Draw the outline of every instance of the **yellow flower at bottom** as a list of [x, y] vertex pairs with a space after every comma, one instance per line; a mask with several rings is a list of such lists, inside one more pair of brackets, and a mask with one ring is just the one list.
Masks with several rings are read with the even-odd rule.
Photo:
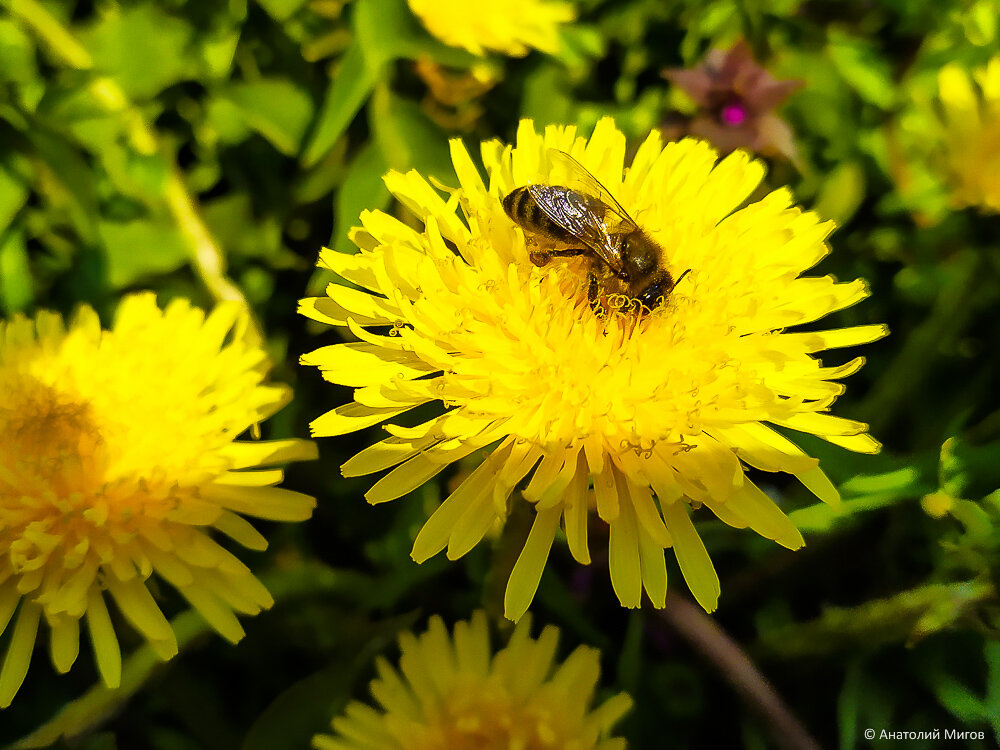
[[518, 748], [522, 750], [624, 750], [625, 740], [606, 737], [610, 729], [631, 707], [631, 699], [622, 692], [590, 711], [600, 671], [598, 650], [580, 645], [563, 663], [555, 664], [559, 630], [547, 626], [537, 640], [530, 637], [530, 616], [519, 623], [506, 647], [491, 655], [486, 617], [479, 611], [470, 620], [457, 623], [451, 638], [440, 617], [432, 617], [427, 631], [418, 637], [409, 632], [400, 638], [401, 655], [398, 672], [382, 657], [377, 662], [378, 678], [371, 683], [371, 693], [383, 710], [353, 701], [332, 724], [336, 736], [321, 735], [314, 738], [313, 745], [320, 750], [503, 750]]
[[234, 613], [254, 614], [273, 603], [269, 594], [247, 567], [212, 538], [216, 531], [251, 549], [265, 549], [266, 540], [239, 514], [277, 520], [301, 521], [312, 515], [313, 498], [272, 486], [282, 481], [281, 469], [251, 470], [278, 463], [316, 457], [310, 441], [241, 442], [234, 438], [281, 408], [291, 396], [288, 387], [263, 383], [268, 367], [265, 350], [243, 339], [247, 321], [234, 303], [221, 305], [208, 315], [180, 300], [160, 311], [152, 294], [139, 294], [122, 300], [113, 329], [104, 332], [93, 309], [82, 307], [68, 329], [58, 314], [42, 312], [33, 321], [20, 316], [0, 324], [0, 635], [14, 623], [0, 674], [0, 707], [9, 705], [27, 673], [41, 618], [49, 625], [51, 657], [58, 672], [67, 672], [79, 655], [80, 621], [85, 617], [100, 674], [110, 687], [120, 683], [121, 655], [105, 595], [165, 660], [178, 652], [174, 633], [146, 585], [153, 572], [176, 589], [223, 637], [236, 642], [244, 632]]
[[[845, 387], [834, 381], [859, 370], [863, 358], [826, 368], [815, 355], [822, 350], [871, 342], [887, 333], [883, 325], [810, 332], [786, 331], [861, 301], [869, 292], [861, 280], [840, 284], [830, 277], [799, 277], [830, 251], [824, 240], [833, 226], [793, 206], [788, 190], [778, 190], [743, 206], [762, 178], [764, 168], [739, 151], [721, 161], [707, 144], [689, 140], [663, 145], [654, 130], [624, 173], [625, 137], [605, 118], [587, 140], [568, 127], [551, 127], [538, 135], [530, 121], [522, 121], [513, 149], [495, 141], [482, 144], [485, 182], [458, 140], [451, 145], [459, 186], [447, 201], [418, 173], [387, 175], [387, 187], [424, 224], [420, 232], [380, 212], [364, 212], [353, 238], [362, 251], [354, 257], [325, 250], [319, 262], [362, 289], [330, 284], [326, 297], [302, 301], [305, 316], [349, 329], [358, 341], [325, 347], [303, 357], [330, 381], [356, 388], [353, 401], [313, 421], [314, 435], [341, 435], [383, 422], [427, 402], [443, 401], [445, 413], [416, 427], [385, 426], [391, 436], [346, 461], [341, 470], [349, 477], [393, 469], [366, 493], [371, 504], [402, 497], [460, 459], [489, 448], [489, 455], [435, 511], [416, 538], [411, 555], [418, 563], [445, 549], [450, 560], [466, 554], [508, 511], [508, 498], [524, 479], [528, 485], [511, 502], [531, 502], [538, 514], [508, 582], [505, 605], [508, 618], [523, 615], [535, 593], [554, 538], [562, 526], [573, 557], [589, 564], [587, 529], [591, 509], [609, 526], [609, 565], [613, 587], [624, 606], [639, 607], [643, 588], [655, 606], [664, 607], [667, 579], [663, 549], [672, 547], [691, 591], [706, 610], [716, 609], [719, 580], [689, 513], [703, 505], [732, 527], [747, 527], [793, 550], [804, 543], [797, 528], [767, 494], [745, 476], [744, 466], [792, 474], [823, 501], [838, 503], [838, 493], [813, 459], [768, 424], [816, 435], [853, 451], [878, 451], [864, 424], [830, 415], [829, 408]], [[560, 184], [567, 177], [551, 149], [568, 152], [599, 180], [661, 247], [675, 286], [665, 303], [646, 317], [595, 310], [588, 302], [588, 278], [578, 259], [533, 265], [524, 231], [507, 217], [500, 201], [516, 187], [534, 183]]]
[[576, 16], [572, 4], [550, 0], [482, 0], [478, 2], [463, 0], [408, 0], [411, 9], [422, 21], [430, 33], [449, 45], [464, 48], [474, 54], [483, 55], [487, 50], [498, 51], [513, 56], [524, 56], [532, 47], [551, 54], [559, 48], [558, 29], [560, 24], [570, 21]]
[[943, 156], [951, 190], [952, 201], [958, 207], [974, 206], [992, 212], [1000, 212], [1000, 56], [996, 56], [984, 67], [974, 72], [972, 77], [957, 64], [948, 65], [940, 71], [938, 78], [940, 103], [943, 111]]

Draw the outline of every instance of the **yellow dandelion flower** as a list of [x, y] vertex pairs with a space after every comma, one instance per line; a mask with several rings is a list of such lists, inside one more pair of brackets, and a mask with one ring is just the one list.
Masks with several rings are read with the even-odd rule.
[[371, 693], [382, 710], [354, 701], [331, 723], [336, 736], [317, 735], [312, 742], [318, 750], [507, 750], [514, 747], [524, 750], [624, 750], [625, 740], [606, 737], [612, 726], [631, 708], [631, 700], [625, 692], [614, 696], [595, 709], [590, 709], [600, 672], [598, 650], [580, 645], [562, 664], [554, 661], [560, 631], [548, 625], [537, 640], [530, 637], [530, 616], [519, 623], [506, 647], [491, 655], [487, 623], [483, 612], [476, 612], [470, 620], [457, 623], [451, 637], [440, 617], [431, 618], [428, 630], [418, 637], [409, 632], [400, 637], [401, 656], [398, 671], [381, 657], [377, 662], [378, 677], [371, 682]]
[[957, 207], [976, 207], [991, 212], [1000, 212], [1000, 56], [996, 56], [984, 67], [975, 71], [971, 76], [957, 64], [950, 64], [940, 71], [938, 79], [943, 129], [943, 156], [951, 190], [952, 203]]
[[52, 660], [59, 673], [68, 671], [78, 656], [81, 619], [85, 619], [103, 682], [115, 688], [121, 680], [121, 654], [107, 603], [108, 597], [164, 660], [178, 652], [174, 632], [146, 585], [153, 573], [174, 587], [223, 637], [236, 642], [244, 632], [234, 613], [253, 614], [271, 605], [272, 597], [247, 567], [215, 540], [216, 531], [251, 549], [263, 549], [267, 542], [240, 514], [292, 522], [310, 517], [314, 499], [273, 485], [282, 481], [282, 470], [262, 466], [314, 457], [315, 445], [303, 440], [242, 442], [234, 438], [281, 408], [291, 396], [288, 387], [263, 383], [268, 368], [265, 350], [242, 337], [247, 321], [234, 303], [221, 305], [208, 315], [181, 300], [160, 311], [152, 294], [137, 294], [122, 300], [113, 330], [103, 332], [95, 311], [83, 306], [67, 328], [58, 314], [42, 312], [33, 320], [19, 316], [0, 324], [0, 634], [13, 622], [0, 677], [0, 706], [9, 706], [27, 672], [42, 616], [48, 625]]
[[448, 45], [463, 48], [476, 55], [484, 55], [488, 51], [496, 51], [512, 56], [524, 56], [533, 48], [550, 53], [556, 52], [559, 46], [558, 30], [560, 25], [575, 19], [575, 11], [571, 3], [551, 0], [485, 0], [473, 3], [456, 0], [408, 0], [412, 12], [419, 17], [429, 32]]
[[[341, 470], [349, 477], [392, 469], [365, 494], [371, 504], [393, 500], [415, 489], [458, 459], [488, 448], [488, 456], [436, 510], [415, 539], [412, 556], [418, 563], [445, 549], [450, 560], [468, 553], [507, 512], [508, 499], [518, 484], [538, 512], [506, 590], [505, 614], [515, 620], [527, 610], [560, 526], [576, 561], [588, 564], [587, 519], [592, 507], [609, 527], [609, 560], [612, 585], [624, 606], [639, 607], [643, 588], [655, 606], [664, 606], [667, 581], [663, 549], [672, 547], [691, 592], [707, 611], [716, 609], [719, 580], [689, 513], [703, 505], [732, 527], [747, 527], [793, 550], [804, 543], [797, 528], [767, 494], [745, 476], [744, 467], [792, 474], [824, 502], [837, 503], [838, 493], [813, 459], [770, 425], [816, 435], [851, 450], [872, 453], [880, 447], [861, 422], [835, 417], [828, 409], [845, 387], [834, 380], [857, 372], [864, 359], [824, 368], [816, 353], [877, 340], [888, 332], [882, 324], [811, 332], [785, 332], [861, 301], [869, 293], [863, 280], [839, 283], [830, 277], [799, 277], [830, 251], [825, 239], [833, 225], [795, 207], [788, 189], [744, 205], [763, 177], [763, 166], [739, 151], [720, 161], [711, 146], [693, 139], [663, 145], [655, 131], [643, 143], [623, 177], [626, 139], [606, 117], [587, 140], [570, 127], [550, 127], [538, 135], [530, 121], [521, 122], [514, 149], [492, 140], [481, 147], [488, 180], [483, 180], [460, 141], [452, 141], [452, 156], [460, 186], [446, 201], [416, 172], [387, 174], [386, 185], [423, 225], [420, 232], [380, 212], [365, 212], [352, 236], [361, 251], [355, 256], [324, 251], [319, 262], [361, 289], [332, 283], [326, 297], [302, 300], [301, 311], [313, 319], [348, 328], [358, 340], [320, 349], [302, 358], [334, 382], [356, 388], [353, 402], [317, 418], [311, 426], [316, 436], [344, 434], [383, 422], [422, 404], [441, 400], [446, 411], [418, 427], [385, 426], [390, 436], [346, 461]], [[597, 178], [661, 246], [676, 286], [664, 304], [647, 316], [602, 313], [588, 304], [588, 280], [567, 261], [537, 267], [530, 260], [524, 232], [507, 217], [500, 201], [514, 188], [531, 183], [560, 184], [551, 149], [568, 152]], [[390, 325], [389, 336], [369, 328]]]

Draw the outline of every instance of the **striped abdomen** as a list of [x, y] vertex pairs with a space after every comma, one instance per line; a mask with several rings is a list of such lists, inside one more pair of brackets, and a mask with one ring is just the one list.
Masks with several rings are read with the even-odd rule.
[[537, 185], [516, 188], [502, 199], [502, 204], [507, 215], [527, 233], [541, 236], [548, 240], [572, 246], [580, 244], [579, 238], [552, 219], [538, 204], [528, 189], [571, 192], [567, 188]]

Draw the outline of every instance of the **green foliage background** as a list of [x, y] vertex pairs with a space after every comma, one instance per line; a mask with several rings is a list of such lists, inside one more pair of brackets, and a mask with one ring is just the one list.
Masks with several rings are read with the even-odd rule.
[[[480, 60], [431, 38], [401, 0], [1, 1], [0, 9], [0, 307], [5, 316], [91, 303], [108, 323], [123, 293], [152, 287], [162, 302], [183, 295], [206, 307], [225, 294], [244, 294], [260, 321], [276, 364], [274, 378], [294, 384], [296, 400], [263, 428], [266, 437], [307, 434], [307, 422], [350, 396], [296, 365], [299, 354], [337, 339], [295, 315], [297, 298], [319, 292], [329, 279], [312, 268], [321, 245], [351, 251], [345, 234], [363, 208], [397, 211], [379, 178], [389, 169], [414, 169], [452, 183], [447, 138], [511, 140], [520, 116], [589, 128], [606, 113], [635, 141], [687, 103], [659, 75], [664, 67], [693, 67], [708, 50], [744, 38], [775, 75], [806, 82], [781, 111], [796, 133], [802, 164], [774, 161], [767, 182], [791, 187], [799, 202], [838, 222], [832, 253], [816, 272], [870, 280], [872, 299], [835, 317], [837, 326], [888, 321], [893, 335], [863, 351], [870, 361], [838, 403], [837, 413], [868, 421], [886, 449], [877, 457], [854, 456], [816, 440], [802, 442], [842, 489], [843, 509], [817, 506], [799, 486], [775, 481], [767, 487], [804, 531], [809, 545], [796, 554], [710, 519], [698, 525], [720, 573], [723, 595], [715, 620], [744, 647], [823, 748], [878, 747], [862, 731], [977, 730], [987, 738], [954, 743], [975, 749], [1000, 743], [1000, 652], [996, 582], [1000, 550], [1000, 409], [995, 311], [1000, 289], [1000, 219], [970, 210], [948, 213], [934, 194], [900, 195], [894, 188], [899, 159], [898, 124], [933, 93], [936, 70], [950, 60], [975, 68], [1000, 49], [998, 1], [579, 0], [579, 21], [563, 30], [560, 54]], [[133, 652], [122, 691], [91, 690], [98, 677], [85, 652], [68, 677], [54, 676], [41, 644], [24, 688], [0, 720], [0, 746], [41, 747], [53, 742], [84, 749], [302, 748], [351, 697], [365, 699], [375, 653], [394, 653], [394, 634], [439, 612], [448, 621], [463, 618], [491, 596], [491, 548], [486, 543], [458, 563], [409, 561], [411, 538], [443, 493], [447, 476], [388, 506], [368, 507], [361, 498], [368, 482], [340, 477], [338, 467], [368, 435], [322, 440], [320, 461], [289, 469], [287, 485], [320, 499], [312, 522], [266, 528], [270, 551], [242, 555], [276, 595], [273, 610], [245, 623], [249, 635], [236, 648], [209, 634], [196, 614], [178, 615], [181, 655], [161, 665], [122, 627], [125, 650]], [[770, 727], [720, 673], [654, 612], [621, 610], [599, 563], [581, 571], [557, 544], [533, 607], [535, 620], [561, 626], [564, 651], [588, 642], [604, 652], [603, 691], [628, 690], [637, 704], [620, 729], [633, 748], [769, 747]], [[422, 58], [458, 74], [480, 64], [497, 80], [494, 88], [441, 114], [416, 68]], [[951, 515], [934, 519], [921, 508], [921, 497], [939, 490], [958, 500]], [[183, 612], [165, 587], [156, 593], [166, 611]], [[915, 750], [940, 746], [929, 739], [906, 744]], [[927, 166], [916, 161], [907, 167], [921, 179]], [[673, 567], [671, 590], [684, 591]]]

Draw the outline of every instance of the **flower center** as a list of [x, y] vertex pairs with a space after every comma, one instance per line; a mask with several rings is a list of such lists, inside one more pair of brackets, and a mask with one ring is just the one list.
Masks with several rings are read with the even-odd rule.
[[719, 118], [723, 124], [732, 127], [739, 127], [748, 119], [748, 109], [742, 101], [731, 101], [723, 106], [719, 112]]
[[128, 476], [109, 480], [108, 446], [91, 404], [20, 373], [0, 373], [7, 376], [0, 378], [0, 559], [5, 557], [14, 572], [27, 573], [38, 568], [54, 557], [61, 557], [67, 566], [76, 567], [100, 539], [106, 544], [126, 543], [148, 518], [161, 517], [181, 504], [192, 492], [149, 472], [140, 477]]
[[522, 706], [503, 690], [491, 685], [479, 685], [480, 694], [475, 697], [455, 695], [430, 722], [425, 733], [411, 735], [412, 744], [405, 744], [407, 750], [508, 750], [511, 746], [528, 750], [542, 750], [562, 746], [565, 730], [556, 713], [543, 700], [539, 705]]
[[[101, 437], [91, 417], [89, 404], [80, 403], [31, 377], [17, 376], [3, 385], [5, 393], [0, 405], [0, 496], [44, 488], [58, 493], [81, 489], [79, 479], [90, 474]], [[71, 486], [66, 484], [67, 479], [73, 479]]]

